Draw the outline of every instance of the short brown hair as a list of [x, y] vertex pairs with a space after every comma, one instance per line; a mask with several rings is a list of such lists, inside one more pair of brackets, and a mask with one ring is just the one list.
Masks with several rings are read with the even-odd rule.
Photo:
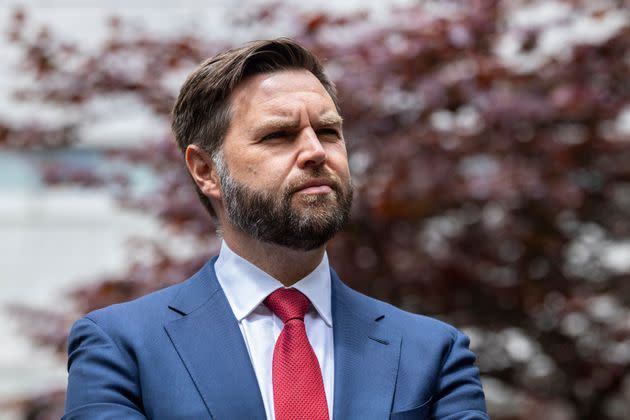
[[[272, 40], [253, 41], [241, 47], [223, 52], [205, 61], [189, 75], [182, 87], [172, 112], [172, 129], [179, 147], [183, 154], [189, 145], [194, 144], [199, 145], [214, 158], [220, 150], [231, 121], [231, 94], [241, 82], [254, 75], [292, 69], [304, 69], [311, 72], [321, 83], [332, 99], [339, 112], [339, 106], [335, 86], [324, 73], [323, 67], [315, 55], [295, 41], [287, 38], [279, 38]], [[217, 217], [208, 198], [194, 185], [201, 201], [212, 217]]]

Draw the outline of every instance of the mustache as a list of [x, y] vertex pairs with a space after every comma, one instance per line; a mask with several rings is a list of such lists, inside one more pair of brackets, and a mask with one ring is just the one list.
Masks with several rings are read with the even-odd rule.
[[337, 193], [341, 192], [341, 188], [342, 189], [340, 180], [330, 171], [322, 168], [319, 168], [312, 170], [308, 173], [302, 175], [296, 179], [291, 182], [287, 189], [287, 195], [291, 195], [295, 193], [301, 189], [303, 184], [313, 180], [325, 180], [327, 184], [329, 184], [330, 188]]

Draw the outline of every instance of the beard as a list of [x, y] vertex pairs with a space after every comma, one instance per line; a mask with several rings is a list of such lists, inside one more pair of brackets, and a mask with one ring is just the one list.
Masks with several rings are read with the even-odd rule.
[[[215, 163], [220, 180], [223, 197], [223, 203], [227, 217], [232, 224], [255, 239], [296, 250], [307, 251], [321, 247], [326, 243], [339, 231], [348, 220], [352, 201], [353, 189], [349, 180], [344, 183], [335, 180], [329, 172], [320, 167], [313, 170], [293, 182], [283, 190], [276, 194], [263, 190], [255, 190], [240, 182], [231, 176], [222, 159], [219, 158]], [[313, 178], [322, 178], [330, 180], [332, 192], [314, 195], [296, 194], [303, 183]]]

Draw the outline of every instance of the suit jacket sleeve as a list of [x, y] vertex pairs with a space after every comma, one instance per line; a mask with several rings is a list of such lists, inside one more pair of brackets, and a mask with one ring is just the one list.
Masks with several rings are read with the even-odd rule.
[[488, 419], [486, 412], [485, 400], [478, 369], [474, 366], [475, 356], [469, 349], [469, 338], [457, 330], [453, 343], [445, 358], [442, 366], [436, 394], [434, 395], [433, 418], [444, 420], [467, 420]]
[[123, 352], [115, 341], [97, 324], [91, 318], [85, 317], [76, 322], [72, 328], [69, 336], [68, 355], [68, 385], [66, 399], [64, 420], [77, 419], [111, 419], [115, 418], [136, 419], [146, 419], [143, 413], [139, 387], [137, 380], [137, 368], [129, 353]]

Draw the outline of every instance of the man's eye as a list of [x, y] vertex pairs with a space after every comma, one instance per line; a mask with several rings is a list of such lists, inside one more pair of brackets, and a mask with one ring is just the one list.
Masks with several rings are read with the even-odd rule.
[[340, 138], [340, 135], [338, 130], [331, 128], [324, 128], [326, 129], [321, 129], [316, 132], [320, 136], [333, 137], [336, 139]]
[[261, 140], [262, 141], [272, 140], [277, 139], [285, 139], [289, 137], [290, 135], [291, 134], [286, 131], [276, 131], [278, 132], [273, 132], [264, 136]]

